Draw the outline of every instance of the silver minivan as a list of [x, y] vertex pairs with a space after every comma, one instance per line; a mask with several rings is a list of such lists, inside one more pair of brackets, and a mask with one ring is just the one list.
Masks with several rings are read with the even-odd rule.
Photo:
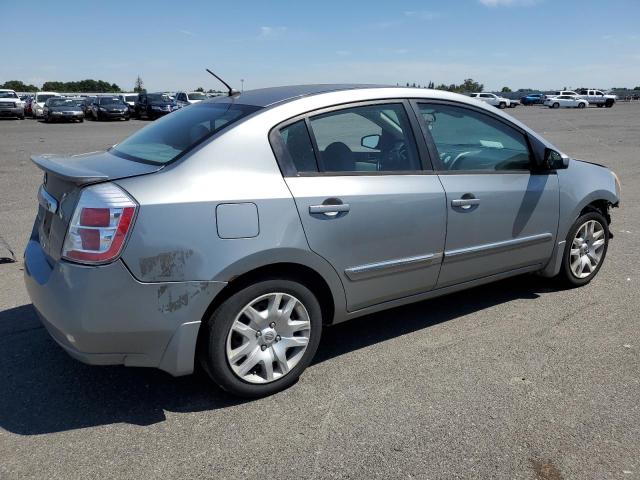
[[106, 152], [64, 157], [51, 154], [32, 157], [45, 174], [38, 194], [39, 210], [25, 254], [25, 280], [30, 297], [49, 333], [69, 354], [86, 363], [156, 367], [175, 375], [191, 374], [197, 361], [223, 389], [243, 396], [267, 395], [292, 385], [312, 360], [324, 327], [364, 315], [532, 271], [576, 287], [590, 282], [602, 266], [609, 242], [610, 208], [619, 204], [620, 186], [616, 175], [605, 167], [569, 158], [517, 120], [481, 102], [458, 94], [422, 89], [342, 85], [313, 85], [262, 89], [211, 99], [178, 111], [142, 129]]

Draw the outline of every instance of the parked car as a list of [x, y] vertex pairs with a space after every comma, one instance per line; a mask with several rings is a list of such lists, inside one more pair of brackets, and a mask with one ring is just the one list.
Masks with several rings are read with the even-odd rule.
[[543, 104], [544, 102], [544, 94], [540, 93], [530, 93], [521, 98], [520, 101], [521, 104], [526, 106], [539, 104]]
[[495, 107], [502, 109], [506, 108], [510, 106], [510, 100], [506, 98], [497, 96], [497, 95], [490, 93], [474, 93], [470, 94], [470, 98], [471, 97], [484, 102]]
[[175, 96], [176, 103], [181, 106], [187, 106], [193, 104], [198, 103], [209, 98], [202, 92], [177, 92]]
[[32, 101], [31, 106], [32, 118], [36, 119], [43, 116], [43, 112], [45, 103], [49, 98], [56, 97], [60, 97], [61, 95], [55, 92], [36, 92]]
[[140, 118], [144, 117], [153, 120], [179, 109], [180, 108], [171, 97], [164, 93], [139, 93], [135, 106], [135, 111], [136, 117]]
[[519, 100], [509, 99], [509, 103], [510, 101], [508, 108], [515, 108], [519, 105], [521, 105], [520, 101]]
[[0, 117], [15, 117], [22, 120], [25, 118], [24, 109], [24, 103], [18, 96], [14, 90], [8, 89], [0, 89]]
[[62, 97], [51, 97], [45, 102], [43, 110], [43, 118], [45, 122], [68, 121], [74, 121], [83, 122], [84, 118], [84, 114], [81, 108], [74, 99]]
[[120, 96], [115, 95], [113, 96], [100, 96], [91, 104], [91, 118], [95, 120], [110, 120], [115, 119], [128, 121], [130, 118], [129, 106], [124, 102]]
[[617, 95], [606, 94], [600, 90], [590, 89], [581, 89], [578, 93], [580, 98], [588, 101], [590, 105], [595, 105], [600, 108], [604, 106], [604, 107], [611, 108], [615, 103], [617, 99]]
[[542, 137], [509, 115], [462, 95], [428, 89], [313, 85], [261, 89], [209, 100], [178, 111], [142, 129], [105, 152], [73, 156], [39, 155], [31, 158], [46, 174], [38, 195], [40, 205], [24, 259], [25, 282], [32, 303], [52, 337], [74, 357], [86, 363], [157, 367], [174, 375], [190, 374], [198, 360], [214, 381], [233, 394], [248, 396], [268, 395], [294, 383], [315, 356], [323, 326], [528, 272], [557, 278], [574, 287], [588, 284], [603, 266], [609, 243], [610, 209], [620, 203], [620, 185], [615, 173], [597, 164], [570, 159]]
[[558, 108], [562, 107], [571, 108], [586, 108], [590, 104], [585, 100], [573, 95], [561, 95], [556, 97], [546, 98], [544, 102], [544, 105], [550, 108]]

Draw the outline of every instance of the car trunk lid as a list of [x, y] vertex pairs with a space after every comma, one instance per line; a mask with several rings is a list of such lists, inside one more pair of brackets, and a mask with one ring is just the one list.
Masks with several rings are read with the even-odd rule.
[[51, 155], [35, 155], [31, 157], [32, 161], [45, 172], [43, 183], [38, 192], [38, 212], [31, 238], [39, 241], [44, 251], [54, 262], [60, 258], [65, 235], [83, 186], [98, 183], [152, 173], [162, 169], [164, 165], [159, 165], [130, 161], [114, 155], [106, 151], [71, 156]]

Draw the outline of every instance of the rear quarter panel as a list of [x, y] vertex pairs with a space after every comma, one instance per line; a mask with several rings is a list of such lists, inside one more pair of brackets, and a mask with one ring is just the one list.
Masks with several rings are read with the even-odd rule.
[[[268, 140], [270, 121], [266, 121], [259, 115], [233, 128], [191, 153], [189, 157], [154, 174], [120, 180], [119, 184], [139, 202], [140, 208], [132, 234], [121, 257], [136, 279], [143, 282], [200, 281], [230, 281], [237, 276], [259, 267], [279, 262], [296, 262], [312, 268], [323, 276], [332, 290], [337, 312], [345, 308], [344, 291], [334, 269], [322, 258], [310, 251], [294, 201], [278, 167]], [[216, 222], [216, 209], [219, 204], [252, 203], [257, 207], [259, 228], [258, 235], [247, 238], [224, 239], [220, 237]]]

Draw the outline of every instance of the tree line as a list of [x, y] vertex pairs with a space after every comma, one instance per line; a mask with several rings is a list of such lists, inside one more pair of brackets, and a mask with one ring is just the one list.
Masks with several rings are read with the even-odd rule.
[[73, 92], [121, 92], [120, 87], [116, 84], [101, 80], [87, 79], [83, 80], [67, 82], [57, 81], [48, 81], [44, 83], [41, 89], [34, 85], [28, 84], [18, 80], [10, 80], [4, 83], [0, 88], [4, 88], [22, 92], [52, 91]]

